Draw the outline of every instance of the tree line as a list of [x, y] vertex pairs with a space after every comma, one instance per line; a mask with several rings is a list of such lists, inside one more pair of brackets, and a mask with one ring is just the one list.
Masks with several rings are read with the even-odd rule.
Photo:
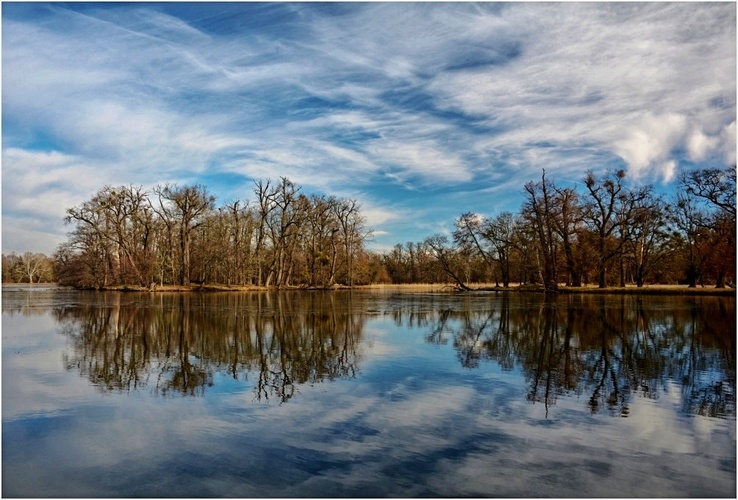
[[301, 193], [301, 187], [287, 179], [254, 181], [253, 200], [235, 200], [216, 207], [216, 198], [202, 185], [159, 184], [149, 192], [140, 186], [104, 186], [92, 198], [66, 211], [65, 223], [72, 227], [68, 240], [59, 246], [52, 257], [32, 253], [3, 255], [3, 282], [53, 281], [84, 288], [102, 288], [134, 284], [140, 286], [205, 284], [248, 285], [280, 288], [294, 286], [322, 288], [378, 283], [452, 283], [465, 290], [473, 283], [530, 284], [555, 292], [562, 283], [574, 287], [595, 283], [602, 288], [615, 285], [657, 283], [713, 284], [720, 288], [735, 282], [736, 168], [690, 170], [679, 176], [676, 194], [669, 198], [658, 195], [652, 186], [630, 185], [624, 171], [609, 171], [601, 175], [587, 171], [580, 188], [560, 186], [543, 171], [540, 180], [527, 182], [522, 189], [523, 203], [517, 213], [505, 211], [491, 217], [468, 211], [456, 218], [451, 236], [435, 234], [419, 242], [400, 243], [386, 253], [369, 252], [365, 246], [372, 233], [356, 199]]
[[523, 191], [524, 201], [518, 213], [504, 212], [492, 217], [466, 211], [456, 219], [451, 237], [439, 233], [417, 243], [399, 244], [382, 258], [393, 282], [425, 281], [428, 259], [436, 260], [449, 279], [463, 289], [469, 288], [468, 283], [492, 281], [506, 287], [512, 283], [533, 284], [555, 292], [562, 283], [575, 287], [595, 283], [601, 288], [634, 284], [640, 287], [647, 283], [683, 283], [693, 287], [707, 283], [722, 288], [735, 282], [736, 238], [736, 166], [725, 169], [704, 169], [685, 172], [679, 178], [676, 193], [670, 200], [657, 194], [652, 186], [630, 186], [623, 171], [610, 171], [600, 176], [588, 171], [582, 180], [582, 189], [557, 185], [543, 170], [540, 180], [526, 183]]

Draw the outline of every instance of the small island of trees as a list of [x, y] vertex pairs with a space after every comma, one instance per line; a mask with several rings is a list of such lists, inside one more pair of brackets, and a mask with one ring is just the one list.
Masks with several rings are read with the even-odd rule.
[[456, 218], [451, 236], [435, 234], [420, 242], [407, 242], [383, 253], [368, 251], [366, 245], [372, 234], [357, 200], [305, 193], [287, 178], [254, 181], [253, 200], [227, 202], [220, 206], [204, 185], [159, 185], [148, 191], [141, 186], [104, 186], [91, 199], [67, 210], [65, 221], [72, 228], [67, 241], [59, 246], [52, 257], [31, 253], [2, 255], [3, 283], [51, 281], [80, 288], [117, 288], [152, 289], [177, 286], [184, 290], [206, 285], [223, 287], [324, 288], [385, 283], [449, 283], [466, 291], [475, 283], [493, 283], [502, 289], [519, 284], [553, 293], [561, 287], [596, 285], [600, 288], [663, 284], [734, 286], [736, 253], [736, 165], [726, 169], [700, 169], [682, 173], [676, 193], [670, 200], [656, 194], [652, 186], [629, 185], [623, 170], [597, 175], [589, 171], [582, 180], [582, 189], [558, 186], [543, 170], [540, 180], [527, 182], [522, 189], [524, 200], [518, 213], [504, 212], [490, 217], [468, 211]]

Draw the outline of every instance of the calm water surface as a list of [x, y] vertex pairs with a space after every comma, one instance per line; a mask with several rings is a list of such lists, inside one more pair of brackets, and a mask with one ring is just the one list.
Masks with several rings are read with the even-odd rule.
[[734, 298], [702, 297], [563, 296], [545, 302], [543, 295], [321, 292], [166, 294], [82, 292], [50, 288], [3, 287], [2, 300], [2, 496], [107, 497], [178, 497], [493, 496], [516, 497], [736, 497], [736, 315]]

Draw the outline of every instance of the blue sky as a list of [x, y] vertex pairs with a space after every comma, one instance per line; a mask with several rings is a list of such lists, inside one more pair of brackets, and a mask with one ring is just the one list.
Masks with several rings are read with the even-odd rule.
[[710, 3], [2, 3], [2, 252], [52, 252], [69, 230], [62, 222], [65, 209], [87, 200], [104, 185], [134, 184], [149, 188], [163, 182], [202, 183], [222, 202], [253, 199], [253, 180], [287, 176], [305, 191], [358, 199], [375, 234], [369, 248], [379, 250], [452, 230], [454, 218], [467, 210], [492, 215], [521, 207], [524, 182], [539, 178], [543, 167], [559, 185], [580, 184], [585, 172], [625, 167], [634, 182], [654, 184], [659, 190], [673, 189], [675, 176], [684, 168], [726, 166], [736, 162], [736, 3]]

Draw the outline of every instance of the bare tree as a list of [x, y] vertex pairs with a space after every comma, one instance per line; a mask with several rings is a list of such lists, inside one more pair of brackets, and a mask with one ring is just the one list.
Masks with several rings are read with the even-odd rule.
[[680, 176], [679, 182], [680, 186], [689, 194], [701, 199], [705, 200], [720, 210], [731, 216], [735, 221], [736, 213], [736, 167], [734, 164], [732, 167], [724, 169], [709, 169], [693, 170], [685, 172]]
[[178, 227], [181, 258], [179, 272], [179, 283], [183, 285], [190, 285], [190, 249], [194, 230], [203, 223], [208, 212], [214, 208], [215, 197], [209, 194], [203, 185], [181, 186], [167, 184], [163, 186], [158, 186], [153, 190], [158, 196], [159, 206], [157, 213], [163, 218]]
[[[150, 253], [151, 216], [146, 205], [147, 194], [142, 187], [130, 186], [113, 187], [105, 186], [90, 199], [79, 206], [67, 209], [66, 223], [76, 222], [79, 230], [92, 231], [103, 242], [112, 280], [118, 283], [126, 282], [132, 279], [142, 284], [148, 280]], [[86, 230], [79, 227], [86, 226]]]
[[432, 252], [435, 257], [440, 264], [447, 275], [452, 278], [459, 288], [463, 290], [471, 290], [459, 276], [460, 272], [456, 269], [456, 254], [454, 250], [448, 247], [448, 238], [443, 235], [437, 234], [426, 239], [424, 243]]
[[582, 213], [577, 192], [571, 188], [556, 189], [554, 197], [555, 210], [553, 216], [555, 230], [561, 240], [565, 258], [568, 276], [567, 285], [578, 287], [582, 285], [582, 265], [578, 237], [581, 231], [582, 219]]
[[270, 180], [263, 181], [259, 180], [254, 182], [255, 186], [254, 193], [257, 197], [257, 226], [255, 246], [255, 252], [257, 272], [256, 281], [258, 285], [263, 285], [265, 281], [266, 268], [267, 222], [272, 211], [276, 209], [276, 205], [274, 199], [276, 192], [272, 189]]
[[[713, 277], [718, 288], [724, 288], [727, 276], [735, 276], [736, 230], [736, 165], [726, 169], [704, 169], [685, 172], [680, 176], [679, 185], [683, 189], [683, 193], [677, 203], [681, 203], [685, 209], [689, 208], [698, 215], [690, 222], [684, 220], [682, 226], [698, 226], [699, 230], [693, 234], [699, 234], [702, 241], [708, 243], [710, 251], [704, 254], [703, 271], [707, 271]], [[683, 210], [681, 216], [688, 216], [687, 212]]]
[[622, 238], [625, 220], [622, 216], [626, 211], [625, 207], [629, 202], [629, 195], [623, 183], [626, 173], [622, 170], [615, 172], [608, 172], [604, 178], [597, 178], [590, 170], [583, 181], [588, 190], [588, 198], [584, 204], [584, 220], [594, 231], [597, 237], [597, 252], [598, 286], [604, 289], [607, 285], [607, 265], [614, 257], [619, 255], [625, 240]]
[[537, 240], [542, 262], [542, 279], [545, 291], [555, 292], [558, 288], [557, 252], [558, 242], [555, 227], [554, 197], [555, 193], [555, 188], [552, 182], [546, 179], [544, 169], [540, 182], [536, 183], [530, 182], [526, 183], [524, 187], [528, 197], [523, 208], [524, 217], [532, 224]]
[[21, 263], [24, 274], [28, 279], [28, 283], [34, 283], [34, 278], [37, 282], [42, 275], [48, 275], [48, 269], [49, 263], [46, 255], [39, 253], [25, 252], [21, 258]]
[[307, 230], [306, 239], [307, 267], [310, 286], [314, 287], [318, 286], [329, 287], [335, 283], [337, 269], [338, 249], [337, 234], [340, 230], [335, 207], [338, 201], [335, 197], [330, 197], [313, 195], [308, 198], [304, 198], [303, 204], [306, 211]]
[[338, 201], [334, 206], [334, 213], [338, 223], [339, 232], [343, 245], [346, 268], [346, 284], [352, 287], [354, 279], [354, 262], [356, 254], [360, 251], [363, 246], [364, 241], [369, 235], [371, 231], [368, 231], [365, 226], [366, 220], [360, 213], [361, 206], [356, 200], [350, 199], [343, 199]]
[[466, 212], [459, 217], [455, 222], [455, 230], [453, 234], [453, 240], [455, 244], [465, 252], [474, 255], [481, 257], [487, 268], [492, 269], [495, 261], [492, 249], [486, 233], [487, 219], [482, 215], [470, 212]]
[[248, 203], [241, 205], [241, 201], [235, 201], [221, 208], [221, 214], [224, 219], [224, 223], [227, 229], [226, 241], [228, 266], [227, 283], [244, 284], [247, 280], [248, 271], [252, 264], [253, 256], [251, 244], [256, 227], [255, 215]]
[[511, 266], [512, 254], [515, 249], [515, 244], [516, 234], [519, 230], [519, 220], [510, 212], [505, 211], [493, 218], [485, 221], [483, 234], [493, 247], [496, 253], [496, 259], [498, 263], [504, 287], [508, 287], [511, 280]]
[[666, 224], [667, 211], [665, 202], [659, 197], [655, 197], [652, 193], [648, 193], [644, 198], [636, 200], [627, 221], [628, 235], [626, 242], [627, 257], [631, 259], [637, 287], [642, 287], [648, 275], [670, 251], [669, 240], [669, 235]]
[[298, 193], [301, 188], [282, 176], [279, 183], [275, 185], [268, 198], [271, 204], [264, 222], [272, 245], [273, 256], [265, 284], [270, 286], [272, 279], [277, 287], [288, 285], [290, 279], [293, 263], [293, 253], [296, 248], [301, 214], [297, 207]]
[[695, 287], [702, 274], [702, 263], [704, 259], [701, 243], [703, 239], [706, 215], [697, 205], [693, 196], [687, 193], [680, 192], [670, 214], [670, 218], [675, 225], [684, 241], [687, 262], [686, 277], [687, 284], [691, 288]]

